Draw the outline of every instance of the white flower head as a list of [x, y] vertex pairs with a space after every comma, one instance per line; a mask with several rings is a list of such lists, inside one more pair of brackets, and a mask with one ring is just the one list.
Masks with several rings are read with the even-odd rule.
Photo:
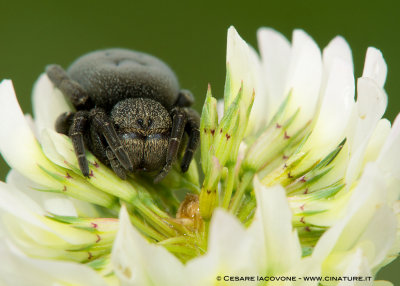
[[[397, 257], [400, 250], [400, 117], [392, 125], [382, 117], [387, 105], [387, 96], [384, 89], [387, 67], [380, 50], [368, 48], [362, 76], [355, 81], [351, 49], [342, 37], [335, 37], [322, 52], [312, 38], [301, 30], [294, 30], [292, 43], [274, 29], [262, 28], [258, 31], [259, 54], [242, 39], [234, 28], [229, 27], [227, 43], [227, 71], [223, 102], [218, 103], [209, 85], [201, 117], [201, 169], [205, 176], [201, 181], [195, 161], [183, 175], [176, 165], [161, 183], [155, 185], [148, 176], [132, 174], [124, 181], [90, 153], [86, 154], [89, 163], [90, 179], [82, 176], [70, 139], [54, 131], [54, 123], [60, 114], [70, 110], [68, 102], [45, 75], [41, 76], [33, 89], [34, 119], [23, 115], [18, 105], [11, 81], [5, 79], [0, 85], [0, 151], [12, 169], [5, 183], [0, 183], [0, 251], [7, 262], [0, 265], [0, 284], [13, 285], [233, 285], [235, 277], [258, 277], [256, 281], [240, 280], [240, 285], [264, 285], [267, 277], [322, 277], [324, 285], [349, 285], [325, 278], [362, 276], [364, 285], [387, 285], [391, 283], [372, 280], [380, 269]], [[267, 282], [276, 285], [305, 285], [302, 279]], [[306, 285], [319, 285], [316, 280]]]

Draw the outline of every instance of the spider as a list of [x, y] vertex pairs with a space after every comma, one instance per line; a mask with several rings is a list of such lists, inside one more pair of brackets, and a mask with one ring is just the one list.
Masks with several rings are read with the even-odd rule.
[[174, 73], [164, 62], [149, 54], [125, 49], [107, 49], [92, 52], [79, 57], [66, 71], [58, 65], [49, 65], [46, 69], [47, 77], [70, 101], [77, 111], [60, 114], [55, 125], [56, 131], [69, 136], [72, 142], [81, 172], [84, 176], [89, 177], [89, 168], [85, 153], [85, 146], [102, 162], [111, 167], [120, 178], [126, 179], [128, 173], [140, 171], [155, 173], [154, 183], [159, 182], [167, 175], [181, 148], [184, 131], [188, 134], [188, 140], [181, 163], [182, 173], [187, 171], [199, 142], [199, 114], [190, 107], [194, 100], [193, 95], [188, 90], [180, 90], [177, 78]]

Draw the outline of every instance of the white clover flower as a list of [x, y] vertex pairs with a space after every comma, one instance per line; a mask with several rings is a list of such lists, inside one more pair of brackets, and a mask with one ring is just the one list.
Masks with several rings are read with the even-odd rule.
[[[122, 180], [87, 151], [91, 179], [82, 176], [69, 138], [55, 132], [53, 127], [57, 116], [70, 108], [61, 93], [53, 87], [45, 74], [41, 76], [35, 86], [33, 95], [35, 119], [23, 115], [18, 105], [11, 82], [4, 80], [0, 85], [0, 152], [12, 168], [5, 183], [0, 183], [0, 232], [1, 246], [0, 285], [237, 285], [391, 285], [387, 281], [372, 281], [378, 271], [397, 257], [400, 247], [400, 118], [391, 123], [382, 117], [387, 105], [387, 97], [383, 88], [387, 69], [381, 53], [373, 48], [368, 48], [363, 74], [357, 81], [357, 101], [351, 51], [344, 39], [338, 36], [321, 52], [313, 40], [303, 31], [295, 30], [292, 45], [278, 32], [265, 28], [259, 30], [260, 57], [231, 27], [228, 31], [227, 72], [223, 103], [218, 105], [209, 86], [201, 118], [201, 167], [205, 178], [200, 184], [196, 162], [192, 163], [187, 173], [181, 174], [176, 166], [161, 183], [156, 185], [146, 176], [131, 175], [126, 181]], [[344, 277], [361, 277], [364, 281], [343, 281]], [[303, 277], [322, 277], [323, 281], [305, 281]], [[254, 277], [255, 281], [230, 281], [237, 278]], [[188, 193], [183, 201], [176, 193]], [[265, 277], [280, 279], [266, 282]], [[282, 279], [296, 276], [296, 281]]]

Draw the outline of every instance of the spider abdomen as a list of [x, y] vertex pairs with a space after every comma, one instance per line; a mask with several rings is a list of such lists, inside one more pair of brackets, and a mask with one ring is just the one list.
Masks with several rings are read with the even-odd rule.
[[177, 100], [179, 92], [179, 86], [178, 81], [173, 71], [162, 61], [153, 56], [140, 52], [123, 49], [109, 49], [105, 50], [95, 51], [82, 56], [72, 63], [67, 72], [69, 76], [83, 87], [96, 106], [107, 109], [123, 99], [143, 97], [152, 99], [158, 101], [169, 110]]

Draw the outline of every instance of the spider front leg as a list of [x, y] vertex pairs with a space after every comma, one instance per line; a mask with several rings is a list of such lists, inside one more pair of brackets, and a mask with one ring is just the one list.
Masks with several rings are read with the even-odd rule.
[[[189, 141], [186, 148], [181, 164], [181, 168], [182, 172], [186, 172], [188, 170], [190, 163], [197, 148], [199, 143], [200, 137], [200, 133], [199, 129], [200, 123], [200, 117], [198, 113], [194, 110], [189, 108], [184, 108], [187, 116], [187, 124], [185, 128], [186, 133], [189, 135]], [[180, 90], [177, 101], [175, 103], [176, 106], [183, 107], [190, 107], [194, 102], [194, 98], [192, 94], [189, 90]]]
[[180, 90], [177, 100], [174, 105], [176, 106], [183, 107], [187, 107], [191, 106], [194, 102], [194, 98], [192, 93], [188, 90]]
[[71, 139], [76, 156], [78, 161], [79, 167], [82, 173], [85, 177], [89, 177], [89, 168], [85, 153], [84, 141], [83, 136], [87, 126], [87, 122], [90, 114], [86, 111], [79, 111], [73, 114], [62, 114], [57, 121], [56, 129], [60, 129], [61, 127], [65, 128], [65, 124], [70, 120], [73, 115], [71, 126], [70, 124], [68, 135]]
[[109, 146], [106, 149], [106, 155], [114, 172], [118, 175], [121, 179], [126, 180], [126, 171], [122, 166], [118, 159], [117, 158], [114, 153]]
[[58, 117], [55, 124], [55, 130], [59, 133], [66, 135], [69, 135], [69, 130], [72, 124], [74, 116], [75, 116], [75, 112], [65, 112]]
[[173, 162], [176, 160], [180, 145], [187, 121], [187, 115], [186, 110], [182, 108], [177, 107], [172, 110], [172, 128], [168, 146], [166, 158], [166, 162], [164, 166], [158, 175], [154, 178], [154, 183], [160, 182], [168, 173], [171, 168]]
[[79, 83], [71, 79], [61, 66], [57, 65], [49, 65], [46, 69], [46, 73], [49, 78], [54, 85], [67, 97], [68, 97], [71, 102], [77, 110], [90, 109], [93, 105], [91, 100], [89, 96], [81, 86]]
[[122, 144], [117, 134], [111, 121], [104, 110], [100, 108], [95, 108], [90, 111], [91, 122], [96, 131], [103, 136], [107, 142], [107, 143], [111, 150], [122, 166], [122, 167], [131, 172], [133, 172], [133, 166], [132, 162]]
[[186, 109], [187, 117], [187, 124], [185, 130], [188, 134], [189, 136], [189, 140], [185, 150], [184, 156], [181, 163], [181, 168], [182, 172], [186, 172], [188, 170], [190, 163], [197, 148], [200, 140], [200, 133], [199, 129], [200, 123], [200, 117], [198, 113], [194, 110], [192, 109]]

